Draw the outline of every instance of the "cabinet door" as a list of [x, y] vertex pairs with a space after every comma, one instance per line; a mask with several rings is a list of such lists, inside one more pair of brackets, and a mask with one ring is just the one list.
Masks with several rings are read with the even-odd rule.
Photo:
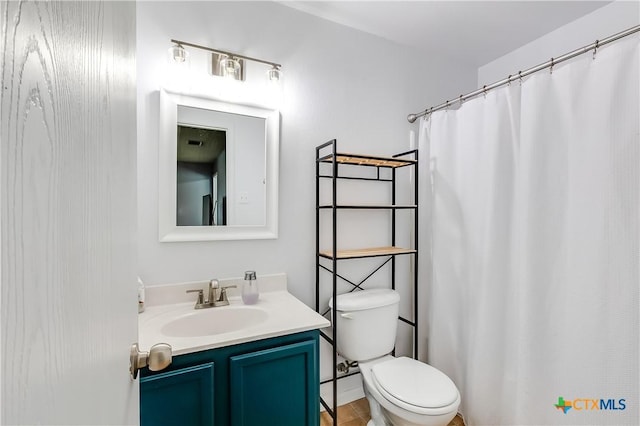
[[163, 425], [172, 426], [178, 425], [185, 426], [209, 426], [213, 425], [214, 401], [213, 380], [214, 376], [213, 363], [207, 363], [192, 367], [179, 369], [147, 377], [140, 378], [140, 418], [142, 426], [159, 426]]
[[263, 426], [267, 425], [290, 426], [317, 426], [319, 421], [319, 384], [317, 339], [231, 357], [230, 362], [231, 394], [231, 426]]

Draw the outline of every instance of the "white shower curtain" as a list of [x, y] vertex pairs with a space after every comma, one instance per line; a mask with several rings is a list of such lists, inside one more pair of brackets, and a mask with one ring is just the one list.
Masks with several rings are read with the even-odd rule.
[[640, 76], [639, 35], [634, 35], [598, 50], [595, 60], [590, 53], [543, 71], [465, 103], [459, 109], [436, 112], [421, 124], [422, 182], [431, 180], [421, 199], [424, 212], [421, 239], [423, 272], [420, 280], [428, 286], [428, 362], [451, 376], [463, 396], [461, 409], [468, 426], [477, 425], [640, 424], [639, 384], [640, 188]]

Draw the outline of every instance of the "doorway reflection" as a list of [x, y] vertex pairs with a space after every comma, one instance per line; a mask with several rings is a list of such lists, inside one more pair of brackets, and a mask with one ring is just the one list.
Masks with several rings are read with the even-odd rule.
[[227, 224], [226, 203], [226, 130], [202, 128], [182, 125], [177, 125], [177, 191], [176, 226], [214, 226]]

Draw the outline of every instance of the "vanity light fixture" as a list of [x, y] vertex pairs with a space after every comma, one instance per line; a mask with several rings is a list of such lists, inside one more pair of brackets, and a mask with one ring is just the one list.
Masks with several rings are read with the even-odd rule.
[[241, 81], [245, 81], [245, 65], [246, 61], [251, 61], [260, 63], [271, 66], [267, 73], [267, 77], [270, 82], [279, 82], [282, 77], [281, 65], [276, 63], [235, 53], [211, 48], [182, 41], [172, 39], [171, 42], [175, 44], [170, 50], [170, 56], [177, 62], [185, 62], [188, 52], [183, 48], [185, 46], [212, 52], [212, 59], [211, 74]]

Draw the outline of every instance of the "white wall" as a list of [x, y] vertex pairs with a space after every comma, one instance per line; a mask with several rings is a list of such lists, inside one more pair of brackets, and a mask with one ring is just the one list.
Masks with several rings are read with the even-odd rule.
[[[337, 137], [340, 150], [388, 155], [408, 148], [408, 130], [414, 127], [406, 122], [406, 115], [423, 109], [457, 93], [475, 88], [476, 71], [423, 55], [379, 38], [270, 2], [139, 2], [137, 15], [138, 111], [138, 237], [138, 272], [147, 285], [241, 276], [244, 270], [254, 269], [260, 274], [283, 272], [288, 273], [290, 291], [309, 305], [313, 304], [315, 257], [315, 146]], [[180, 243], [158, 243], [158, 91], [162, 84], [162, 69], [168, 66], [165, 57], [171, 38], [233, 51], [282, 63], [285, 75], [281, 111], [279, 238], [275, 240]]]
[[640, 2], [633, 0], [631, 1], [616, 1], [596, 10], [589, 14], [543, 36], [483, 66], [478, 69], [478, 87], [503, 79], [510, 75], [547, 61], [554, 57], [558, 57], [571, 51], [627, 29], [640, 23]]

